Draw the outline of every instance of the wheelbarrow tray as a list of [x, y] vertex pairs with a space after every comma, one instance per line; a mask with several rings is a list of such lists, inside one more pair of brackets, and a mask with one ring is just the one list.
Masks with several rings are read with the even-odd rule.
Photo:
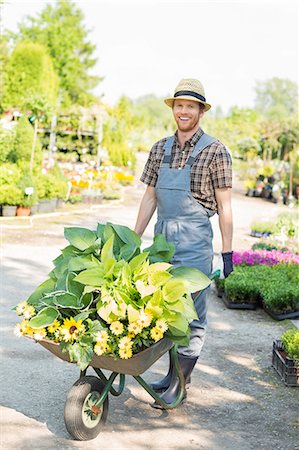
[[[172, 348], [174, 344], [169, 338], [163, 338], [155, 344], [136, 354], [132, 357], [126, 360], [126, 359], [115, 358], [111, 356], [100, 356], [94, 355], [89, 365], [94, 368], [110, 370], [109, 371], [136, 376], [143, 373], [161, 357], [161, 356]], [[45, 339], [37, 341], [37, 342], [56, 356], [65, 361], [71, 362], [68, 352], [63, 353], [58, 343]]]

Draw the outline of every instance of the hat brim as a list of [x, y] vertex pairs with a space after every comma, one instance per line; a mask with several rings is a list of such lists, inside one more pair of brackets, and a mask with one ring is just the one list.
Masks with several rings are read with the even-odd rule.
[[174, 100], [182, 99], [187, 100], [191, 100], [199, 103], [205, 106], [204, 111], [208, 111], [211, 107], [211, 105], [196, 98], [192, 96], [185, 95], [182, 96], [172, 97], [164, 99], [165, 104], [170, 107], [172, 108], [173, 106]]

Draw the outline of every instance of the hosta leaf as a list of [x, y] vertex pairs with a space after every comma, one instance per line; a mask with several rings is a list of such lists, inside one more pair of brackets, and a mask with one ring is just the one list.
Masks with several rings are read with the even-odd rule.
[[190, 294], [204, 289], [211, 284], [211, 280], [207, 276], [197, 269], [183, 266], [169, 270], [170, 272], [176, 279], [182, 279], [186, 284], [187, 288], [187, 292]]
[[42, 298], [45, 293], [49, 293], [53, 291], [55, 288], [56, 282], [53, 278], [49, 278], [38, 286], [35, 290], [30, 296], [27, 300], [28, 304], [33, 305], [37, 305]]
[[69, 245], [62, 249], [61, 251], [64, 257], [65, 256], [75, 256], [81, 253], [79, 249], [71, 245]]
[[80, 303], [84, 309], [89, 307], [93, 300], [93, 296], [92, 293], [84, 293], [80, 299], [79, 305]]
[[59, 307], [64, 308], [79, 309], [83, 306], [79, 304], [79, 300], [78, 299], [74, 294], [68, 293], [65, 293], [61, 294], [57, 294], [54, 301], [55, 305]]
[[93, 309], [89, 309], [89, 310], [81, 312], [82, 313], [77, 314], [74, 318], [75, 321], [81, 320], [85, 321], [84, 320], [88, 318], [90, 314], [94, 313], [97, 310]]
[[70, 242], [70, 244], [82, 251], [86, 250], [89, 247], [96, 241], [97, 237], [96, 232], [82, 227], [65, 227], [64, 231], [64, 235], [66, 239]]
[[187, 333], [189, 329], [189, 325], [188, 322], [184, 316], [181, 315], [183, 314], [177, 314], [173, 317], [174, 318], [168, 319], [169, 328], [171, 329], [175, 328], [180, 335]]
[[69, 262], [72, 257], [71, 256], [67, 256], [62, 259], [61, 259], [53, 270], [54, 273], [57, 279], [58, 279], [63, 275], [66, 270], [68, 270], [68, 266]]
[[119, 254], [119, 259], [123, 259], [127, 261], [128, 261], [134, 257], [138, 249], [139, 248], [135, 245], [137, 244], [124, 244], [121, 248]]
[[169, 268], [174, 267], [171, 264], [163, 262], [159, 262], [151, 264], [150, 265], [148, 268], [148, 272], [151, 273], [159, 271], [167, 271]]
[[102, 268], [98, 268], [96, 269], [84, 270], [75, 277], [74, 280], [85, 285], [88, 285], [100, 287], [105, 281], [103, 277], [103, 272]]
[[101, 262], [104, 263], [108, 260], [114, 259], [115, 260], [113, 252], [113, 248], [114, 236], [112, 235], [107, 241], [104, 245], [101, 252]]
[[129, 228], [125, 226], [114, 224], [110, 224], [113, 229], [120, 238], [125, 244], [134, 245], [138, 248], [139, 248], [141, 244], [141, 240], [138, 234]]
[[143, 252], [133, 258], [129, 263], [132, 273], [133, 273], [142, 267], [143, 267], [145, 261], [148, 256], [149, 253], [147, 252]]
[[168, 302], [174, 302], [176, 301], [183, 296], [186, 292], [186, 286], [184, 282], [181, 279], [179, 280], [175, 278], [172, 278], [163, 286], [162, 291], [163, 298]]
[[73, 294], [78, 298], [80, 298], [84, 289], [84, 285], [74, 280], [77, 274], [72, 272], [67, 275], [66, 283], [67, 291]]
[[77, 362], [78, 366], [79, 366], [80, 370], [85, 370], [88, 366], [93, 356], [93, 348], [92, 344], [87, 345], [76, 342], [68, 347], [69, 357], [70, 355], [70, 360], [73, 362]]
[[158, 287], [163, 285], [166, 284], [169, 279], [173, 277], [172, 276], [169, 272], [164, 271], [160, 270], [162, 271], [157, 271], [149, 274], [149, 280], [152, 285]]
[[68, 267], [69, 271], [78, 272], [76, 271], [81, 271], [86, 269], [90, 269], [99, 267], [101, 264], [97, 259], [92, 256], [94, 255], [89, 255], [85, 256], [79, 256], [71, 258], [69, 262]]
[[35, 329], [38, 328], [44, 328], [52, 324], [57, 318], [59, 314], [57, 310], [58, 309], [56, 309], [52, 307], [47, 307], [43, 309], [36, 315], [36, 316], [31, 319], [30, 318], [29, 325], [30, 327]]
[[67, 278], [68, 274], [68, 269], [66, 269], [59, 278], [56, 283], [55, 290], [61, 290], [66, 291], [67, 288], [66, 283]]
[[59, 256], [52, 261], [55, 267], [56, 267], [63, 261], [65, 256], [62, 254], [59, 255]]
[[167, 242], [165, 236], [162, 234], [157, 234], [154, 238], [153, 244], [149, 247], [144, 250], [145, 251], [149, 252], [149, 260], [152, 262], [157, 262], [159, 261], [164, 262], [170, 262], [175, 252], [175, 245], [171, 242]]
[[101, 239], [103, 242], [104, 238], [104, 234], [105, 224], [98, 223], [97, 225], [97, 229], [96, 231], [97, 237]]

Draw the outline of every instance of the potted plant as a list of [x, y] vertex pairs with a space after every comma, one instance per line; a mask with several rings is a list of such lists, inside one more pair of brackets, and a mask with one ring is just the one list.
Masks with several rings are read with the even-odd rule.
[[265, 237], [269, 236], [273, 233], [274, 229], [274, 224], [268, 221], [256, 221], [251, 224], [251, 236], [256, 237]]
[[273, 342], [272, 361], [272, 365], [287, 386], [299, 387], [299, 329], [295, 328], [287, 331], [282, 335], [280, 340], [276, 340]]
[[257, 270], [257, 266], [249, 267], [236, 266], [233, 272], [225, 279], [223, 301], [228, 308], [233, 309], [256, 309], [260, 301], [259, 282], [258, 271], [261, 272], [261, 269]]
[[37, 204], [38, 200], [34, 181], [32, 177], [28, 174], [23, 174], [19, 182], [19, 187], [21, 191], [21, 198], [19, 203], [17, 207], [16, 216], [29, 216], [31, 211], [31, 207]]
[[73, 227], [65, 229], [65, 237], [70, 243], [54, 261], [54, 268], [50, 274], [50, 278], [40, 285], [27, 300], [20, 303], [16, 308], [16, 312], [24, 318], [16, 328], [16, 334], [30, 336], [36, 340], [51, 341], [53, 345], [60, 345], [61, 351], [67, 353], [70, 361], [76, 362], [83, 371], [95, 356], [108, 356], [111, 361], [116, 359], [125, 361], [159, 341], [165, 336], [177, 343], [188, 345], [189, 323], [197, 317], [190, 292], [201, 290], [210, 284], [210, 279], [196, 269], [185, 267], [174, 268], [169, 262], [174, 253], [174, 244], [166, 242], [163, 235], [156, 235], [153, 245], [141, 252], [140, 248], [141, 242], [140, 237], [127, 227], [111, 224], [98, 224], [97, 230]]
[[2, 216], [7, 217], [15, 216], [16, 214], [17, 205], [19, 204], [21, 197], [21, 193], [20, 189], [16, 186], [11, 184], [6, 184], [1, 186], [0, 191], [0, 203], [2, 206]]

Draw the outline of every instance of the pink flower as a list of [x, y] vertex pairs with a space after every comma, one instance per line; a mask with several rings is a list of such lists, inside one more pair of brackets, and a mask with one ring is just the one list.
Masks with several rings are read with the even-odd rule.
[[234, 265], [242, 265], [240, 264], [249, 265], [261, 264], [270, 266], [281, 263], [290, 264], [299, 264], [299, 255], [294, 254], [290, 251], [283, 252], [279, 250], [270, 250], [272, 251], [264, 250], [249, 250], [245, 251], [234, 251], [233, 256], [233, 261]]

